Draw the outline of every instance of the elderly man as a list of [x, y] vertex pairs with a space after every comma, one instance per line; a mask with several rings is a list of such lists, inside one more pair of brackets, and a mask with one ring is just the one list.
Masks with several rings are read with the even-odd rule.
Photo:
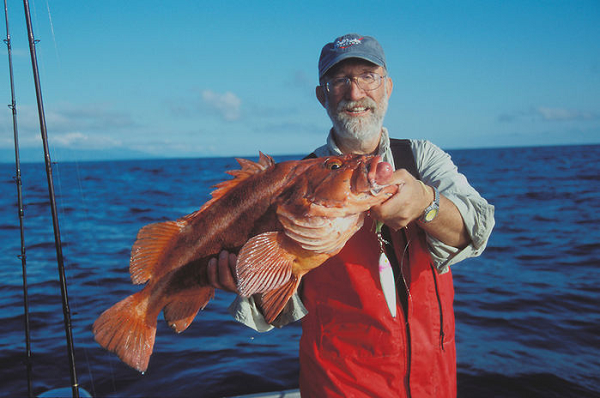
[[[389, 182], [399, 185], [399, 191], [383, 204], [372, 209], [362, 229], [351, 238], [339, 254], [305, 276], [300, 295], [292, 298], [274, 325], [278, 327], [301, 317], [303, 331], [300, 343], [300, 388], [303, 397], [456, 397], [456, 357], [454, 336], [453, 285], [449, 266], [466, 258], [482, 254], [494, 224], [493, 209], [468, 183], [446, 153], [426, 140], [391, 140], [383, 123], [393, 85], [388, 73], [383, 49], [374, 38], [349, 33], [324, 46], [319, 61], [319, 84], [316, 88], [316, 96], [334, 123], [325, 145], [315, 150], [311, 156], [325, 156], [352, 153], [361, 154], [377, 154], [396, 168]], [[230, 270], [235, 266], [236, 256], [225, 252], [208, 264], [214, 287], [235, 291], [235, 282]], [[260, 331], [270, 330], [252, 299], [238, 299], [232, 306], [235, 318]], [[385, 278], [394, 279], [398, 301], [387, 299], [383, 286], [395, 285]], [[380, 274], [381, 253], [392, 263], [393, 274]], [[385, 225], [381, 234], [376, 233], [376, 220]]]

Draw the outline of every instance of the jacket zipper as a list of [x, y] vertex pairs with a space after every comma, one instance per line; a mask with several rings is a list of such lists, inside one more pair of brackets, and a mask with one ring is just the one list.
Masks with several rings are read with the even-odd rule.
[[405, 247], [402, 253], [402, 257], [399, 263], [399, 270], [407, 296], [405, 320], [406, 338], [406, 343], [407, 373], [407, 384], [406, 389], [408, 398], [412, 397], [410, 384], [411, 374], [411, 357], [412, 353], [411, 346], [411, 336], [409, 324], [409, 316], [411, 308], [411, 297], [410, 290], [406, 281], [404, 271], [404, 260], [406, 255], [407, 262], [410, 264], [408, 247], [409, 245], [408, 236], [405, 229], [401, 229], [404, 236]]
[[445, 352], [444, 343], [443, 345], [445, 333], [444, 332], [443, 315], [441, 299], [438, 287], [438, 284], [436, 276], [436, 271], [433, 264], [431, 263], [430, 262], [430, 267], [432, 271], [432, 275], [434, 282], [435, 289], [439, 312], [440, 322], [440, 346], [443, 352], [444, 350]]
[[[410, 307], [412, 298], [410, 292], [404, 273], [404, 260], [406, 259], [408, 264], [410, 264], [408, 247], [409, 247], [407, 234], [405, 229], [402, 230], [405, 245], [403, 250], [398, 250], [401, 254], [400, 260], [395, 254], [394, 247], [390, 244], [385, 246], [389, 251], [389, 255], [395, 260], [394, 262], [398, 267], [393, 267], [394, 273], [398, 272], [400, 274], [396, 278], [397, 282], [400, 276], [401, 277], [406, 294], [406, 309], [402, 303], [403, 311], [406, 310], [404, 314], [405, 325], [406, 345], [405, 349], [406, 353], [406, 369], [407, 379], [406, 384], [407, 398], [411, 397], [410, 379], [411, 369], [411, 337], [409, 323], [409, 316], [411, 309]], [[391, 243], [392, 239], [388, 229], [385, 226], [382, 231], [385, 240]], [[400, 283], [396, 283], [397, 289], [399, 289]]]

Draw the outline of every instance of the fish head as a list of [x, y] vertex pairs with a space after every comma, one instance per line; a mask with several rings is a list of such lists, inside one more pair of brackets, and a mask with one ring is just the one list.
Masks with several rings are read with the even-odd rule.
[[314, 216], [342, 216], [364, 212], [374, 206], [382, 203], [392, 196], [398, 189], [397, 185], [377, 180], [377, 169], [392, 169], [388, 163], [382, 161], [381, 156], [351, 155], [333, 156], [314, 159], [312, 165], [305, 170], [301, 175], [306, 190], [302, 195], [306, 205], [309, 205], [309, 213]]
[[378, 156], [347, 155], [345, 156], [333, 156], [300, 161], [297, 168], [292, 172], [294, 181], [289, 190], [290, 195], [282, 199], [277, 206], [277, 215], [286, 235], [306, 250], [317, 253], [326, 253], [333, 255], [339, 251], [353, 234], [361, 228], [366, 212], [372, 207], [384, 202], [397, 192], [398, 185], [388, 183], [391, 179], [392, 167]]

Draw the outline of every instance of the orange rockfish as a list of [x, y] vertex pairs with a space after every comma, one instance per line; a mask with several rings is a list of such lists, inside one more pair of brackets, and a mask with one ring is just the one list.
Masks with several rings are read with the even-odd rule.
[[381, 186], [377, 182], [389, 178], [391, 166], [379, 157], [356, 155], [336, 156], [275, 163], [272, 158], [261, 153], [258, 163], [238, 158], [242, 170], [228, 171], [235, 178], [219, 183], [210, 200], [197, 211], [177, 220], [147, 225], [139, 231], [131, 252], [130, 273], [134, 284], [146, 284], [143, 289], [119, 302], [100, 315], [92, 327], [96, 341], [105, 348], [117, 354], [125, 363], [141, 372], [146, 371], [153, 348], [158, 314], [162, 310], [169, 326], [178, 333], [186, 329], [199, 311], [205, 307], [214, 294], [214, 288], [208, 284], [207, 262], [222, 250], [239, 253], [236, 268], [238, 291], [241, 296], [261, 295], [261, 308], [268, 323], [273, 321], [299, 286], [302, 276], [339, 252], [351, 236], [362, 227], [366, 211], [388, 199], [397, 189], [397, 185]]

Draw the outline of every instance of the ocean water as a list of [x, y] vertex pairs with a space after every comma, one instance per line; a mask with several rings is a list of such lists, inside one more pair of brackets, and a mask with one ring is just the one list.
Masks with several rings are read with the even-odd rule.
[[[579, 146], [449, 151], [460, 170], [496, 209], [496, 227], [483, 256], [465, 261], [453, 267], [455, 277], [459, 397], [600, 397], [600, 161], [600, 146]], [[301, 331], [299, 323], [261, 335], [233, 321], [226, 311], [234, 295], [218, 291], [215, 298], [183, 334], [175, 334], [161, 321], [148, 371], [143, 376], [120, 362], [116, 356], [100, 348], [93, 339], [91, 325], [98, 315], [111, 305], [140, 288], [129, 283], [128, 266], [129, 253], [139, 228], [151, 222], [171, 220], [198, 209], [209, 197], [210, 187], [228, 177], [222, 171], [238, 167], [233, 158], [137, 161], [58, 163], [53, 167], [72, 319], [77, 373], [80, 385], [94, 396], [118, 397], [123, 396], [163, 397], [168, 396], [216, 397], [297, 388], [297, 347]], [[33, 393], [70, 385], [69, 370], [53, 234], [44, 164], [22, 164], [32, 345]], [[0, 257], [0, 396], [24, 396], [27, 392], [25, 353], [22, 279], [14, 164], [0, 164], [0, 239], [2, 246]]]

